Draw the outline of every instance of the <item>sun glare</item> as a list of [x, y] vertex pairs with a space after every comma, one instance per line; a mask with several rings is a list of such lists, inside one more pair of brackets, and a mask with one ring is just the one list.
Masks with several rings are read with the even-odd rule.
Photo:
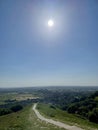
[[48, 26], [51, 27], [54, 25], [54, 21], [53, 20], [49, 20], [48, 22]]

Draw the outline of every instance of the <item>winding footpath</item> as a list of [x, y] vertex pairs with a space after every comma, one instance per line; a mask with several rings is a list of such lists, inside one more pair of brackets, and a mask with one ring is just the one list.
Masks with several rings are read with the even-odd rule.
[[37, 109], [36, 108], [37, 104], [34, 104], [33, 106], [33, 110], [38, 118], [43, 121], [48, 122], [46, 123], [50, 123], [61, 128], [64, 128], [68, 130], [85, 130], [76, 126], [71, 126], [67, 124], [57, 121], [55, 121], [52, 119], [48, 119], [41, 115]]

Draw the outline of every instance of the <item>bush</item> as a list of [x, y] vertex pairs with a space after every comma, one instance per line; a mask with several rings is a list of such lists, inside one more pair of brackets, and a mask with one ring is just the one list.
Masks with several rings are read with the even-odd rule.
[[89, 113], [89, 121], [96, 123], [98, 123], [98, 108], [94, 109], [93, 111]]
[[68, 108], [68, 110], [67, 108], [68, 113], [76, 113], [78, 109], [78, 105], [76, 104], [71, 104]]
[[13, 112], [16, 112], [24, 108], [23, 107], [22, 105], [14, 105], [16, 106], [12, 106], [11, 109]]
[[56, 109], [56, 107], [52, 105], [50, 105], [50, 108]]
[[8, 114], [12, 112], [10, 109], [4, 108], [0, 108], [0, 116]]

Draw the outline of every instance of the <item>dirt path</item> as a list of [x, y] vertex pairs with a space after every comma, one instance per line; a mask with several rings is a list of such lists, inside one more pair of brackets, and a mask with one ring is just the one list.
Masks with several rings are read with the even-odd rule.
[[83, 129], [76, 126], [71, 126], [67, 124], [57, 121], [55, 121], [51, 119], [46, 118], [40, 114], [38, 110], [36, 108], [37, 104], [34, 104], [33, 109], [38, 118], [43, 121], [50, 123], [57, 126], [61, 128], [64, 128], [68, 130], [83, 130]]

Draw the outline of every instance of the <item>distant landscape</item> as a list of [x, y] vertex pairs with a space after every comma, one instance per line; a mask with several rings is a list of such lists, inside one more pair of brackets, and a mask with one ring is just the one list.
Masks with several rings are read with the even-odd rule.
[[44, 117], [59, 121], [72, 126], [74, 125], [86, 130], [97, 130], [98, 128], [98, 87], [78, 87], [72, 86], [74, 87], [68, 86], [70, 87], [64, 86], [66, 87], [62, 86], [55, 87], [49, 86], [51, 87], [40, 87], [10, 88], [0, 88], [0, 130], [51, 130], [62, 130], [65, 128], [60, 128], [51, 124], [45, 122], [38, 119], [36, 115], [32, 109], [32, 107], [35, 103], [39, 104], [37, 105], [37, 109]]
[[98, 130], [98, 0], [0, 0], [0, 130]]

